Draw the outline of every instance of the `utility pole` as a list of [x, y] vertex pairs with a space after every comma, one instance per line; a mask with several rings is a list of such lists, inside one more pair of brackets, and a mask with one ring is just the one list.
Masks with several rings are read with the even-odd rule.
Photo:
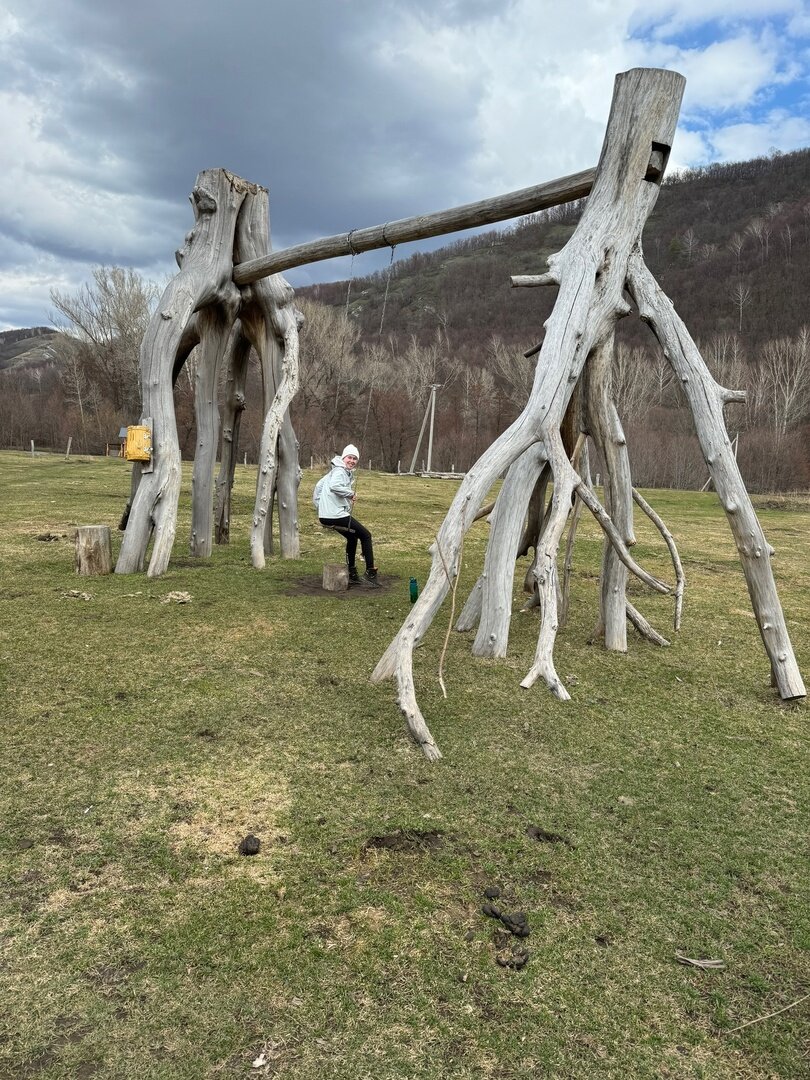
[[427, 472], [430, 473], [432, 468], [432, 454], [435, 412], [436, 392], [441, 384], [432, 384], [430, 388], [431, 390], [430, 413], [430, 424], [428, 448]]
[[433, 384], [430, 386], [431, 394], [423, 419], [410, 467], [409, 474], [414, 474], [416, 464], [424, 433], [428, 418], [430, 415], [430, 425], [427, 470], [429, 473], [431, 469], [432, 447], [435, 412], [435, 401], [436, 391], [442, 384]]

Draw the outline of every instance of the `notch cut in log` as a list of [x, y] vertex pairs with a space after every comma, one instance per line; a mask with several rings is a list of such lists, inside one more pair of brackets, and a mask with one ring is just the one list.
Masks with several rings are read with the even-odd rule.
[[75, 541], [75, 565], [76, 573], [85, 576], [96, 576], [110, 574], [112, 570], [111, 531], [109, 526], [94, 525], [77, 527]]

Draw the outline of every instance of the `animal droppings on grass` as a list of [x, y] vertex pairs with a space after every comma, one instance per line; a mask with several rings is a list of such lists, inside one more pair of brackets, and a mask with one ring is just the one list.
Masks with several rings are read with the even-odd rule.
[[259, 853], [261, 845], [260, 839], [252, 834], [249, 834], [243, 838], [238, 847], [239, 853], [244, 856], [253, 856]]
[[526, 830], [527, 836], [540, 842], [556, 844], [562, 844], [568, 848], [573, 849], [575, 845], [567, 838], [560, 834], [548, 831], [537, 826], [529, 825]]
[[526, 938], [531, 932], [526, 915], [523, 911], [518, 911], [513, 914], [503, 913], [500, 914], [500, 921], [509, 933], [519, 938]]
[[528, 950], [513, 947], [509, 952], [501, 952], [496, 955], [496, 963], [501, 967], [516, 970], [522, 970], [528, 962], [530, 955]]

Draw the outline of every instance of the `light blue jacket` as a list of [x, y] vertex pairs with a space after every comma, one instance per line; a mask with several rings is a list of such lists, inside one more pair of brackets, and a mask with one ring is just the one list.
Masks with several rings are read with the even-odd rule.
[[351, 516], [355, 480], [354, 471], [346, 468], [342, 458], [335, 456], [331, 462], [331, 471], [319, 480], [313, 493], [313, 503], [317, 510], [319, 518], [333, 519]]

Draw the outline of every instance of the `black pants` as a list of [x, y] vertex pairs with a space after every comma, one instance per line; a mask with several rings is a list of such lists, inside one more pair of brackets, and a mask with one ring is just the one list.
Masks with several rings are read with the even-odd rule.
[[362, 555], [367, 569], [375, 569], [372, 541], [372, 536], [368, 529], [359, 522], [355, 516], [338, 518], [319, 518], [322, 525], [339, 533], [346, 537], [346, 556], [348, 565], [351, 569], [355, 566], [356, 552], [358, 539], [361, 545]]

